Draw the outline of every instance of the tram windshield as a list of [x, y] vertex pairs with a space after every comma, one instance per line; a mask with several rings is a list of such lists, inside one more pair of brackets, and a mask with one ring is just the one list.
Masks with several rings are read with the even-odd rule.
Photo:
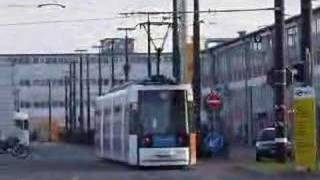
[[144, 135], [149, 134], [171, 134], [184, 133], [184, 134], [188, 132], [187, 121], [186, 95], [186, 91], [180, 90], [150, 90], [139, 92], [139, 111], [140, 116], [139, 120], [142, 127], [142, 131]]

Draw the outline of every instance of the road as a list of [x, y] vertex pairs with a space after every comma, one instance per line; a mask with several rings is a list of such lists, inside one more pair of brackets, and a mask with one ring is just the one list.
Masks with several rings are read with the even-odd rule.
[[[181, 180], [227, 180], [272, 179], [285, 179], [284, 177], [275, 177], [249, 172], [237, 167], [235, 162], [231, 161], [216, 160], [204, 161], [200, 161], [197, 166], [189, 169], [169, 168], [162, 168], [140, 169], [128, 167], [124, 165], [108, 161], [104, 161], [100, 160], [95, 157], [92, 149], [90, 147], [62, 144], [47, 144], [37, 144], [33, 146], [33, 153], [27, 160], [19, 160], [9, 156], [10, 155], [0, 155], [0, 180], [128, 180]], [[292, 179], [288, 177], [286, 179]]]

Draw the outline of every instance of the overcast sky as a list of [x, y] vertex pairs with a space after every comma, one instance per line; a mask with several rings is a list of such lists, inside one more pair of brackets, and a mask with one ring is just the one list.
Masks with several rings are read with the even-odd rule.
[[[145, 21], [146, 17], [139, 17], [124, 19], [119, 18], [118, 13], [123, 12], [142, 10], [171, 10], [172, 4], [172, 0], [23, 0], [0, 0], [0, 53], [58, 53], [73, 52], [74, 49], [81, 48], [89, 48], [93, 45], [98, 43], [100, 39], [107, 37], [120, 37], [124, 34], [115, 30], [120, 26], [132, 26], [139, 22]], [[233, 37], [237, 35], [237, 31], [242, 30], [252, 31], [257, 29], [261, 26], [268, 25], [273, 23], [273, 12], [253, 12], [249, 13], [234, 13], [222, 14], [202, 15], [200, 18], [206, 22], [201, 27], [201, 39], [203, 40], [208, 37]], [[207, 10], [208, 8], [215, 9], [251, 8], [268, 7], [273, 6], [273, 0], [200, 0], [201, 10]], [[88, 19], [94, 19], [96, 18], [110, 18], [106, 20], [63, 23], [40, 24], [28, 25], [7, 25], [29, 22], [37, 22], [63, 20]], [[137, 39], [135, 48], [139, 51], [145, 51], [146, 36], [143, 30], [138, 30], [131, 35]], [[300, 0], [286, 0], [286, 13], [289, 15], [295, 15], [299, 13]], [[67, 6], [64, 10], [56, 7], [36, 8], [36, 4], [58, 2]], [[153, 37], [160, 37], [165, 33], [164, 29], [154, 29]], [[188, 9], [192, 10], [192, 0], [188, 0]], [[192, 25], [192, 16], [188, 16], [189, 20], [188, 24]], [[170, 48], [170, 38], [166, 46]], [[320, 5], [320, 3], [315, 2], [314, 6]]]

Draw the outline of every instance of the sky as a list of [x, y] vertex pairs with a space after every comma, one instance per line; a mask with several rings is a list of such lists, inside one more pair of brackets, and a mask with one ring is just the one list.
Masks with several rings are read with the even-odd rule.
[[[120, 12], [141, 11], [158, 11], [156, 10], [168, 11], [172, 10], [172, 0], [23, 0], [0, 0], [0, 54], [31, 53], [71, 53], [76, 49], [87, 49], [93, 52], [92, 46], [98, 44], [100, 39], [107, 37], [123, 37], [125, 33], [117, 31], [117, 27], [130, 27], [146, 20], [146, 16], [139, 16], [124, 18], [118, 15]], [[262, 27], [273, 23], [273, 12], [267, 12], [233, 13], [203, 14], [200, 19], [206, 22], [201, 25], [201, 40], [203, 41], [207, 38], [223, 38], [236, 37], [239, 30], [253, 31]], [[200, 10], [216, 9], [259, 8], [264, 7], [272, 7], [275, 0], [200, 0]], [[146, 34], [143, 30], [138, 28], [136, 31], [130, 33], [130, 36], [136, 39], [136, 50], [140, 52], [146, 51]], [[300, 13], [300, 0], [286, 0], [286, 10], [287, 18]], [[41, 23], [37, 24], [21, 25], [21, 23], [54, 21], [67, 20], [79, 20], [81, 19], [100, 19], [96, 20], [78, 22], [58, 23]], [[65, 9], [54, 7], [37, 8], [37, 5], [45, 3], [60, 3], [66, 5]], [[155, 38], [163, 37], [165, 32], [165, 28], [154, 28], [152, 36]], [[170, 51], [171, 45], [170, 35], [166, 43], [166, 51]], [[191, 31], [192, 19], [192, 14], [188, 18], [189, 31]], [[192, 10], [192, 0], [188, 0], [188, 10]], [[314, 0], [314, 7], [320, 6], [320, 2]], [[160, 21], [161, 17], [154, 17], [153, 21]]]

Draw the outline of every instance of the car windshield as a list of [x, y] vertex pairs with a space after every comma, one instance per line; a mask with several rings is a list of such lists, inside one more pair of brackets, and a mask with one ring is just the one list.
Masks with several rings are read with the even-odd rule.
[[187, 128], [186, 117], [185, 91], [179, 90], [173, 90], [175, 91], [169, 90], [162, 91], [156, 90], [142, 91], [139, 94], [140, 102], [139, 107], [140, 105], [140, 122], [143, 127], [143, 134], [172, 134], [181, 132], [185, 133]]
[[263, 130], [260, 134], [258, 138], [259, 141], [273, 141], [275, 138], [275, 130]]

